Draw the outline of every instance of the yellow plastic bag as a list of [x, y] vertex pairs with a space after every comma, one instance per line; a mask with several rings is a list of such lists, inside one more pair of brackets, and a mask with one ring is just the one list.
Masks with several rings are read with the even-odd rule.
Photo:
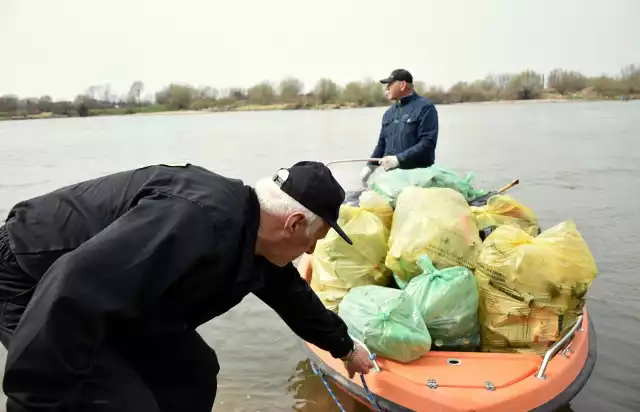
[[423, 255], [427, 254], [437, 269], [460, 266], [473, 270], [478, 249], [481, 243], [475, 219], [464, 196], [451, 188], [423, 188], [412, 186], [403, 189], [397, 200], [389, 241], [389, 250], [385, 263], [394, 273], [400, 282], [407, 283], [422, 272], [416, 261]]
[[476, 219], [479, 230], [494, 226], [500, 226], [506, 224], [514, 224], [530, 235], [534, 236], [538, 234], [539, 230], [538, 220], [533, 210], [517, 201], [511, 197], [506, 195], [495, 195], [490, 197], [485, 206], [479, 207], [471, 206], [471, 209]]
[[380, 218], [385, 227], [390, 230], [391, 228], [394, 211], [389, 202], [381, 195], [373, 191], [369, 190], [362, 193], [359, 198], [359, 204], [362, 209], [369, 211], [373, 213]]
[[591, 252], [572, 221], [566, 221], [546, 230], [534, 238], [516, 226], [506, 225], [498, 227], [485, 241], [478, 254], [476, 276], [487, 279], [490, 286], [524, 302], [533, 302], [536, 306], [554, 308], [560, 311], [579, 308], [591, 283], [597, 275], [597, 268]]
[[343, 204], [340, 209], [338, 223], [352, 240], [354, 245], [347, 244], [334, 230], [329, 231], [326, 237], [318, 242], [311, 258], [312, 271], [311, 286], [326, 307], [337, 313], [339, 303], [352, 287], [367, 285], [387, 285], [391, 277], [391, 271], [385, 267], [384, 262], [387, 251], [387, 244], [389, 232], [380, 219], [373, 213], [362, 208]]
[[549, 308], [538, 308], [532, 302], [522, 301], [506, 294], [490, 286], [488, 279], [478, 275], [479, 303], [479, 321], [481, 326], [482, 350], [486, 352], [531, 353], [542, 354], [565, 334], [575, 323], [580, 312], [578, 309], [561, 311]]

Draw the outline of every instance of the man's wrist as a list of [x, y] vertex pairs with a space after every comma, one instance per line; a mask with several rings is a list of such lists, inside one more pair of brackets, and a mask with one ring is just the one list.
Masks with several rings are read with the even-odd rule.
[[354, 342], [354, 344], [352, 348], [349, 352], [348, 354], [341, 358], [340, 358], [343, 362], [347, 363], [353, 360], [357, 352], [357, 347]]

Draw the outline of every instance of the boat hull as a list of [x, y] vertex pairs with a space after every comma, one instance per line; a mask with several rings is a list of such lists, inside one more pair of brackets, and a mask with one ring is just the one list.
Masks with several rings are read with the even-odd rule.
[[[569, 403], [582, 389], [593, 371], [597, 357], [595, 329], [585, 307], [581, 325], [575, 332], [569, 344], [559, 350], [549, 361], [542, 377], [535, 377], [544, 361], [541, 356], [530, 354], [432, 351], [427, 355], [407, 365], [382, 358], [377, 359], [381, 372], [373, 371], [365, 376], [367, 385], [383, 411], [449, 412], [468, 411], [480, 412], [553, 411]], [[370, 405], [359, 376], [349, 379], [342, 362], [314, 345], [303, 341], [302, 345], [308, 357], [323, 374], [353, 397], [365, 405]], [[312, 274], [308, 256], [304, 256], [298, 266], [301, 276], [309, 283]], [[458, 362], [453, 365], [452, 359]]]

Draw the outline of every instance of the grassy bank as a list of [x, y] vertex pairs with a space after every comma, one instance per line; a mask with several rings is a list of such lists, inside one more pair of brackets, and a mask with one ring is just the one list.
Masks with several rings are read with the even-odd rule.
[[288, 110], [328, 110], [352, 108], [365, 107], [371, 107], [370, 105], [340, 104], [336, 103], [307, 105], [302, 105], [294, 103], [279, 104], [238, 104], [222, 106], [216, 106], [199, 109], [178, 109], [172, 108], [162, 105], [155, 105], [140, 107], [110, 108], [100, 109], [89, 109], [87, 116], [80, 116], [76, 114], [64, 115], [50, 112], [31, 114], [12, 115], [7, 113], [0, 113], [0, 120], [50, 119], [56, 118], [79, 117], [110, 116], [137, 115], [199, 114], [221, 112], [265, 111]]
[[110, 116], [137, 115], [197, 114], [221, 112], [260, 111], [289, 110], [327, 110], [351, 108], [364, 107], [372, 107], [368, 105], [342, 104], [334, 103], [310, 105], [302, 105], [294, 103], [287, 103], [283, 104], [238, 104], [222, 106], [216, 106], [198, 109], [179, 109], [173, 108], [163, 105], [154, 105], [138, 107], [111, 108], [97, 109], [89, 109], [85, 116], [81, 116], [76, 113], [62, 114], [57, 114], [52, 112], [15, 114], [5, 113], [0, 113], [0, 120], [52, 119], [58, 118], [79, 117]]

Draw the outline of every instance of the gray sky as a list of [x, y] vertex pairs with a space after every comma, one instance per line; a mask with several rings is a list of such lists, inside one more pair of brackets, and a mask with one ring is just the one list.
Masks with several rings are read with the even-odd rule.
[[528, 68], [546, 72], [555, 67], [574, 69], [589, 75], [604, 73], [617, 74], [623, 65], [640, 62], [640, 0], [437, 0], [398, 0], [393, 7], [390, 0], [325, 0], [321, 1], [285, 0], [110, 0], [106, 2], [83, 0], [0, 0], [0, 94], [14, 93], [24, 97], [48, 94], [55, 98], [72, 98], [92, 84], [110, 83], [114, 92], [125, 94], [134, 80], [143, 80], [146, 93], [156, 91], [170, 82], [185, 82], [195, 86], [246, 87], [264, 80], [278, 81], [285, 75], [292, 75], [302, 80], [308, 90], [320, 77], [327, 76], [342, 84], [367, 77], [382, 78], [397, 66], [409, 69], [417, 80], [446, 87], [459, 80], [473, 80], [491, 73], [520, 71]]

